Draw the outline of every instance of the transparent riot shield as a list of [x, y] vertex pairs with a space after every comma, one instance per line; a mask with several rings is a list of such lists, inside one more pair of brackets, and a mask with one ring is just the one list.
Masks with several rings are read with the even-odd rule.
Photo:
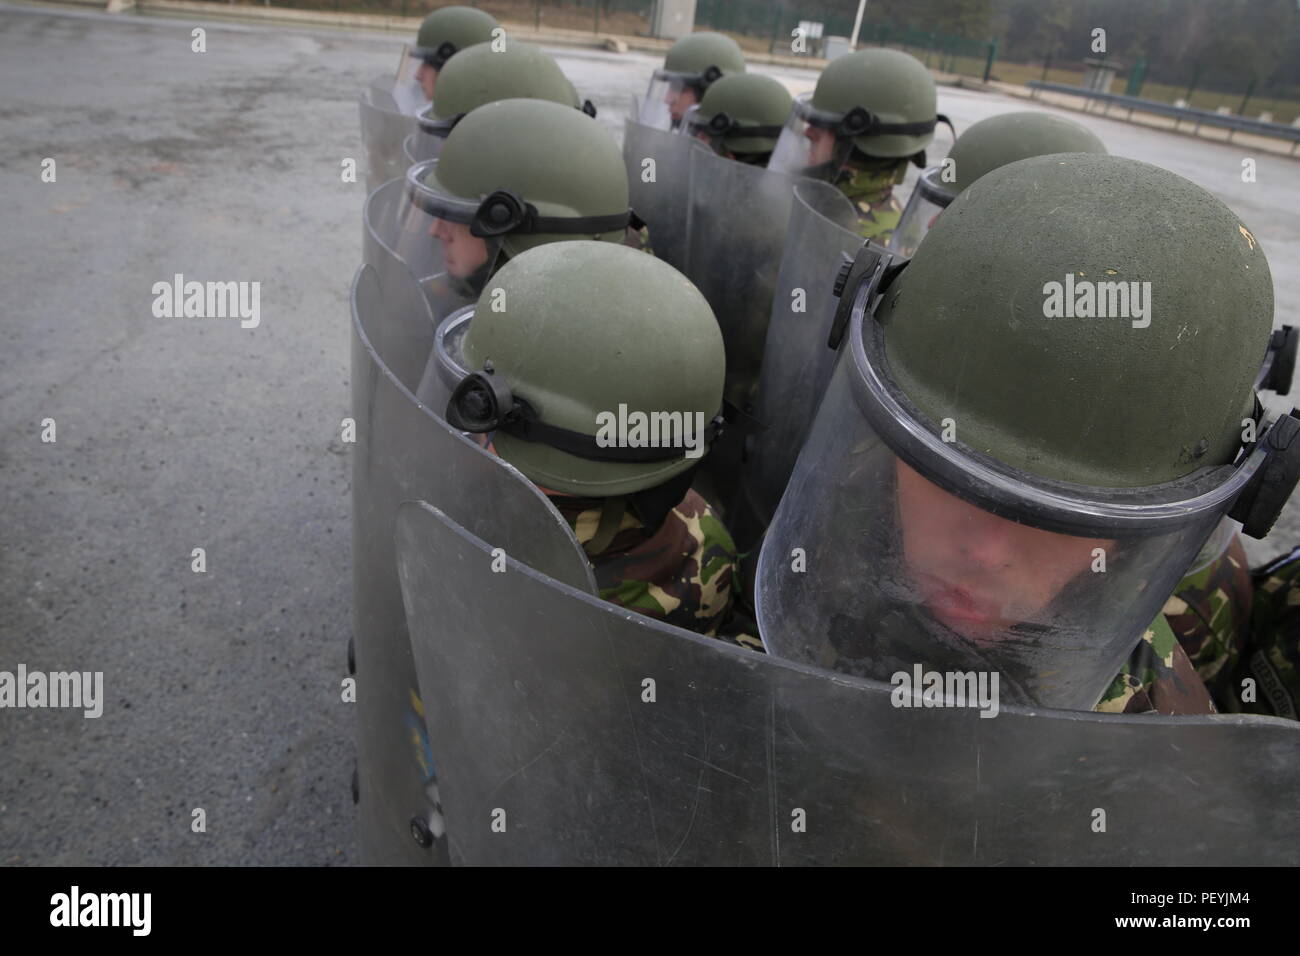
[[423, 309], [422, 325], [432, 331], [432, 319], [410, 274], [399, 270], [382, 277], [371, 265], [361, 266], [352, 286], [352, 414], [357, 432], [353, 453], [353, 614], [358, 714], [359, 841], [364, 861], [370, 864], [427, 864], [446, 861], [445, 843], [433, 846], [441, 828], [437, 813], [437, 780], [425, 740], [423, 715], [406, 628], [394, 550], [394, 527], [399, 504], [409, 499], [422, 498], [436, 503], [467, 526], [494, 537], [506, 549], [578, 589], [595, 593], [590, 566], [567, 525], [542, 494], [514, 469], [463, 436], [417, 402], [410, 390], [424, 365], [409, 362], [408, 311]]
[[806, 180], [796, 184], [766, 335], [754, 415], [765, 427], [749, 438], [741, 494], [732, 520], [733, 532], [749, 540], [762, 532], [775, 512], [830, 374], [835, 355], [826, 345], [837, 300], [832, 291], [845, 254], [851, 256], [864, 242], [857, 232], [854, 208], [839, 191], [823, 183]]
[[800, 180], [722, 157], [704, 148], [691, 153], [690, 170], [691, 186], [688, 210], [688, 266], [684, 271], [710, 303], [721, 327], [727, 354], [727, 399], [737, 406], [752, 412], [770, 316], [796, 183], [816, 202], [833, 207], [837, 203], [850, 210], [849, 202], [829, 184]]
[[690, 156], [696, 152], [709, 152], [703, 144], [674, 132], [645, 126], [630, 118], [625, 123], [623, 153], [628, 174], [631, 209], [648, 225], [651, 247], [656, 256], [681, 271], [686, 272], [687, 240], [687, 210], [690, 187]]
[[[1005, 708], [987, 720], [976, 707], [897, 706], [896, 688], [760, 655], [613, 607], [516, 560], [495, 530], [476, 534], [429, 504], [407, 503], [398, 518], [398, 550], [403, 590], [453, 862], [467, 864], [805, 865], [810, 864], [955, 865], [1295, 865], [1300, 859], [1300, 811], [1285, 796], [1300, 787], [1300, 725], [1280, 719], [1242, 716], [1146, 717]], [[505, 547], [504, 571], [493, 570], [493, 548]]]
[[887, 247], [900, 255], [909, 257], [916, 253], [921, 241], [937, 220], [939, 216], [955, 197], [951, 184], [943, 181], [944, 167], [937, 166], [929, 168], [920, 176], [896, 227], [888, 239]]
[[359, 102], [362, 139], [367, 158], [367, 190], [372, 192], [383, 183], [402, 176], [407, 166], [403, 150], [403, 142], [417, 129], [414, 113], [404, 112], [394, 96], [394, 84], [392, 78], [375, 78], [362, 92]]
[[[363, 262], [371, 265], [384, 277], [395, 270], [411, 273], [415, 276], [435, 319], [440, 319], [467, 304], [469, 300], [448, 278], [443, 256], [443, 245], [430, 234], [433, 218], [408, 202], [408, 185], [402, 177], [385, 183], [369, 195], [363, 210]], [[422, 361], [427, 351], [419, 356]]]

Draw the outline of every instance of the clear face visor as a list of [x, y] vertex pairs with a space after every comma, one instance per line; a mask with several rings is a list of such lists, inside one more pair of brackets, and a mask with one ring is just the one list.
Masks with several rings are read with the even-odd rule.
[[436, 180], [437, 158], [412, 165], [407, 171], [405, 193], [398, 211], [399, 235], [394, 250], [425, 285], [426, 277], [441, 273], [448, 287], [461, 297], [477, 298], [501, 261], [508, 235], [556, 235], [590, 239], [606, 233], [622, 233], [630, 221], [630, 210], [586, 217], [545, 215], [519, 194], [503, 189], [470, 199], [441, 191], [427, 182], [431, 176]]
[[947, 437], [912, 406], [890, 377], [880, 328], [858, 302], [834, 375], [761, 552], [756, 595], [760, 629], [767, 649], [777, 655], [887, 683], [903, 672], [997, 673], [1002, 702], [1081, 710], [1093, 709], [1185, 573], [1207, 546], [1230, 505], [1258, 468], [1263, 454], [1258, 448], [1239, 465], [1205, 469], [1177, 482], [1137, 489], [1092, 488], [1051, 481], [1014, 470], [960, 445], [960, 422]]
[[399, 231], [394, 251], [404, 260], [426, 289], [443, 286], [462, 299], [476, 299], [497, 266], [502, 250], [506, 229], [501, 229], [504, 213], [485, 199], [467, 199], [439, 191], [426, 184], [426, 177], [437, 169], [437, 159], [414, 164], [407, 172], [405, 193], [398, 210]]
[[402, 113], [409, 115], [414, 115], [427, 106], [432, 98], [437, 71], [423, 59], [415, 54], [410, 45], [404, 46], [394, 79], [393, 97]]
[[940, 166], [925, 170], [919, 178], [897, 226], [888, 242], [887, 247], [902, 256], [912, 257], [924, 237], [933, 226], [939, 215], [955, 197], [951, 191], [951, 185], [943, 181], [944, 168]]
[[435, 334], [434, 348], [417, 393], [419, 400], [438, 415], [443, 416], [453, 392], [471, 372], [464, 357], [464, 340], [477, 306], [471, 302], [452, 312], [438, 324]]
[[431, 104], [426, 104], [416, 115], [417, 122], [415, 131], [404, 140], [403, 149], [408, 161], [412, 165], [439, 157], [447, 137], [460, 118], [454, 117], [447, 120], [439, 120], [433, 117]]
[[637, 120], [641, 125], [667, 130], [679, 128], [688, 110], [699, 103], [702, 96], [701, 78], [696, 75], [660, 70], [655, 71], [650, 81], [645, 98], [641, 102]]
[[834, 183], [839, 173], [847, 164], [853, 148], [852, 137], [842, 135], [839, 127], [844, 116], [815, 109], [811, 104], [811, 93], [805, 93], [797, 97], [768, 164], [769, 169], [791, 175], [804, 176]]

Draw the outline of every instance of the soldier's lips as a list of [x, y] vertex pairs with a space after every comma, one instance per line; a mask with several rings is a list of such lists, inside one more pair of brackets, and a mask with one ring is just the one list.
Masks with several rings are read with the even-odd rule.
[[1001, 603], [980, 596], [963, 587], [955, 586], [931, 575], [922, 575], [921, 580], [924, 603], [928, 610], [945, 625], [961, 633], [967, 633], [973, 629], [981, 632], [999, 630], [1004, 623], [1001, 613]]

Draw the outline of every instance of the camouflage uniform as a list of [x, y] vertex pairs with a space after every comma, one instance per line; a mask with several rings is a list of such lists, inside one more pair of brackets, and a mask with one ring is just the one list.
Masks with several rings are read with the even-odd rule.
[[902, 182], [906, 172], [906, 160], [884, 170], [853, 170], [851, 176], [837, 185], [841, 192], [853, 203], [858, 215], [860, 235], [865, 239], [871, 239], [883, 244], [891, 237], [901, 218], [902, 206], [893, 193], [894, 186]]
[[[1254, 597], [1252, 609], [1250, 641], [1239, 656], [1230, 681], [1226, 683], [1222, 701], [1223, 709], [1231, 712], [1257, 714], [1300, 719], [1300, 548], [1265, 565], [1253, 573]], [[1251, 681], [1253, 700], [1242, 700], [1246, 680]]]
[[[692, 489], [656, 529], [650, 529], [626, 506], [616, 533], [606, 548], [588, 556], [595, 571], [600, 597], [617, 605], [683, 628], [714, 637], [732, 604], [732, 582], [737, 572], [737, 552], [731, 537], [711, 507]], [[570, 524], [579, 542], [586, 548], [597, 536], [605, 499], [552, 496], [551, 501]]]
[[1221, 711], [1231, 710], [1230, 699], [1233, 694], [1232, 680], [1250, 631], [1252, 588], [1248, 561], [1240, 538], [1235, 536], [1225, 553], [1205, 568], [1184, 578], [1163, 608], [1163, 612], [1180, 644]]
[[1142, 640], [1124, 664], [1113, 682], [1093, 710], [1100, 712], [1136, 714], [1155, 713], [1167, 715], [1216, 713], [1216, 709], [1208, 690], [1180, 644], [1165, 617], [1161, 616], [1144, 632]]

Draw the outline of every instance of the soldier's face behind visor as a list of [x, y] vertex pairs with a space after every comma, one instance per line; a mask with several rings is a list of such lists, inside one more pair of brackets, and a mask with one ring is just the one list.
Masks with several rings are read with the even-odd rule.
[[441, 242], [443, 247], [443, 260], [449, 274], [457, 278], [466, 279], [487, 262], [488, 254], [486, 243], [482, 238], [472, 235], [469, 225], [441, 219], [434, 219], [428, 234]]
[[698, 103], [698, 98], [694, 89], [686, 84], [673, 83], [669, 87], [664, 99], [668, 106], [673, 122], [680, 122], [687, 110]]
[[923, 477], [899, 459], [895, 469], [900, 528], [905, 564], [920, 602], [943, 626], [968, 639], [990, 643], [1019, 623], [1041, 620], [1042, 613], [1070, 582], [1081, 575], [1092, 573], [1098, 547], [1109, 557], [1114, 540], [1076, 537], [1038, 529], [994, 515], [953, 495]]
[[428, 61], [422, 61], [416, 73], [416, 78], [426, 98], [431, 102], [434, 98], [434, 94], [438, 72]]
[[834, 158], [836, 138], [832, 131], [823, 127], [810, 124], [803, 134], [811, 143], [808, 157], [810, 166], [817, 166], [830, 162]]

